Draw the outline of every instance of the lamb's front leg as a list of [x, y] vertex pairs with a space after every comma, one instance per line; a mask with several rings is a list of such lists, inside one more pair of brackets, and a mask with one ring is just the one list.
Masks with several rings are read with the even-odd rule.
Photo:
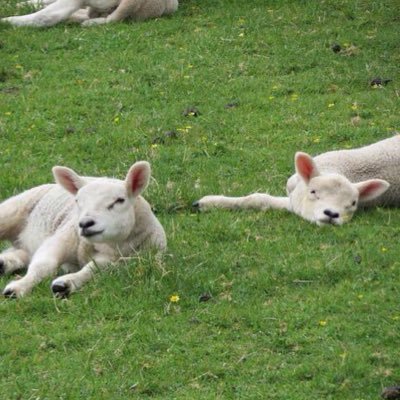
[[206, 196], [193, 203], [193, 207], [202, 211], [205, 211], [213, 208], [236, 209], [245, 209], [266, 210], [271, 208], [276, 209], [285, 209], [292, 212], [289, 197], [278, 197], [260, 193], [255, 193], [242, 197], [231, 197], [216, 195], [212, 195]]
[[62, 298], [66, 297], [72, 293], [77, 291], [89, 281], [93, 278], [96, 272], [103, 269], [107, 266], [111, 264], [110, 258], [105, 256], [98, 256], [95, 261], [91, 261], [85, 265], [82, 269], [74, 273], [63, 275], [52, 281], [51, 288], [55, 295]]
[[66, 261], [68, 251], [72, 243], [62, 237], [55, 235], [45, 240], [33, 256], [25, 276], [17, 280], [11, 281], [5, 288], [3, 292], [4, 296], [11, 298], [19, 298], [29, 293], [33, 288], [36, 285], [44, 279], [55, 274], [59, 266]]
[[55, 2], [50, 4], [43, 9], [34, 13], [26, 15], [3, 18], [2, 21], [7, 22], [15, 26], [30, 26], [45, 27], [54, 25], [69, 18], [73, 13], [80, 9], [83, 3], [83, 0], [58, 0]]

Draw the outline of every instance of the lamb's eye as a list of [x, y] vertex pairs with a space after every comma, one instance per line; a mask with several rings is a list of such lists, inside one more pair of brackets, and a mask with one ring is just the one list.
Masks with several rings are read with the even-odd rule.
[[352, 204], [353, 208], [356, 204], [356, 201], [353, 201]]
[[310, 193], [312, 194], [316, 194], [316, 191], [315, 190], [311, 190]]
[[125, 200], [124, 198], [117, 198], [114, 202], [110, 204], [107, 208], [109, 210], [113, 209], [113, 207], [117, 204], [122, 204], [126, 201]]

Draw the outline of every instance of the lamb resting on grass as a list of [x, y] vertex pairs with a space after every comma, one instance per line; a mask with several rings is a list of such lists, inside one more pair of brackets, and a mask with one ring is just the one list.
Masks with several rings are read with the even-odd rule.
[[306, 153], [298, 152], [295, 156], [295, 164], [296, 172], [287, 182], [287, 197], [278, 197], [260, 193], [256, 193], [243, 197], [206, 196], [193, 204], [202, 211], [214, 208], [267, 210], [271, 208], [276, 209], [285, 209], [319, 225], [331, 224], [340, 225], [350, 220], [358, 206], [370, 206], [374, 205], [395, 206], [400, 206], [400, 135], [395, 136], [361, 148], [327, 152], [313, 158]]
[[80, 22], [85, 26], [98, 24], [102, 24], [130, 19], [138, 21], [151, 18], [155, 18], [174, 13], [178, 7], [178, 0], [29, 0], [23, 3], [44, 8], [31, 14], [19, 16], [13, 16], [1, 19], [2, 21], [7, 22], [15, 26], [29, 26], [44, 27], [51, 26], [63, 21], [69, 20], [75, 22]]
[[3, 294], [8, 297], [21, 297], [30, 292], [34, 286], [47, 277], [54, 276], [61, 265], [71, 271], [76, 271], [56, 278], [51, 285], [52, 292], [62, 297], [81, 288], [90, 279], [96, 271], [116, 262], [122, 257], [132, 256], [139, 250], [150, 247], [162, 251], [166, 246], [166, 239], [164, 229], [153, 213], [148, 203], [140, 194], [147, 187], [151, 173], [149, 163], [142, 161], [136, 163], [130, 168], [124, 181], [108, 178], [96, 178], [82, 177], [69, 168], [63, 167], [53, 167], [53, 174], [58, 184], [48, 184], [35, 187], [9, 199], [0, 204], [0, 239], [12, 241], [12, 247], [0, 254], [0, 272], [6, 274], [28, 267], [26, 275], [9, 283], [4, 290]]

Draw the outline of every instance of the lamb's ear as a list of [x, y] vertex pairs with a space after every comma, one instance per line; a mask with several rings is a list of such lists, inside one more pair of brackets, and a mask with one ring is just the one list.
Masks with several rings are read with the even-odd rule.
[[295, 166], [297, 174], [304, 180], [307, 185], [311, 179], [319, 175], [319, 172], [312, 157], [306, 153], [300, 152], [295, 153]]
[[52, 168], [53, 175], [56, 182], [72, 194], [75, 195], [81, 187], [85, 185], [85, 180], [79, 176], [76, 172], [69, 168], [60, 166], [56, 166]]
[[384, 193], [388, 189], [390, 185], [387, 181], [379, 179], [372, 179], [361, 182], [357, 183], [356, 182], [355, 186], [359, 192], [359, 199], [361, 202], [371, 200], [376, 198]]
[[149, 163], [145, 161], [139, 161], [134, 164], [129, 170], [125, 179], [125, 183], [127, 188], [127, 191], [130, 196], [136, 197], [145, 190], [149, 182], [151, 174], [151, 169]]

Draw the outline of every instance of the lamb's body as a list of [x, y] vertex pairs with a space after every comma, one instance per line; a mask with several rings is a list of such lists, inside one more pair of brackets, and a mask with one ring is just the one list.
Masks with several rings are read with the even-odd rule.
[[278, 197], [260, 193], [256, 193], [243, 197], [205, 196], [194, 205], [203, 210], [214, 208], [250, 208], [263, 210], [271, 208], [286, 209], [295, 213], [306, 219], [321, 225], [327, 223], [339, 225], [350, 220], [359, 203], [363, 207], [375, 205], [400, 206], [400, 135], [395, 136], [361, 148], [327, 152], [312, 158], [304, 153], [297, 153], [295, 159], [297, 173], [290, 177], [287, 183], [287, 197]]
[[[166, 247], [165, 233], [146, 200], [137, 193], [126, 196], [125, 182], [108, 178], [80, 178], [75, 188], [71, 182], [64, 182], [66, 189], [57, 184], [49, 184], [36, 187], [11, 198], [0, 204], [0, 240], [10, 240], [13, 247], [0, 254], [0, 271], [7, 274], [28, 266], [28, 273], [22, 278], [12, 282], [5, 288], [4, 293], [9, 296], [22, 296], [31, 290], [33, 286], [48, 276], [54, 275], [60, 266], [64, 266], [70, 271], [79, 271], [58, 277], [52, 284], [53, 292], [65, 295], [80, 288], [85, 282], [91, 278], [95, 270], [108, 264], [117, 262], [121, 257], [131, 256], [141, 249], [151, 247], [162, 250]], [[143, 190], [147, 182], [141, 185], [138, 171], [132, 178], [137, 192]], [[86, 197], [77, 205], [75, 196], [66, 190], [77, 193], [82, 189], [86, 192]], [[60, 182], [66, 177], [60, 175]], [[148, 163], [137, 163], [144, 166]]]
[[101, 24], [120, 21], [128, 19], [139, 21], [151, 18], [155, 18], [174, 13], [178, 7], [178, 0], [28, 0], [27, 3], [37, 6], [44, 6], [46, 7], [34, 13], [26, 15], [3, 18], [2, 20], [16, 26], [33, 26], [42, 27], [51, 26], [69, 19], [75, 22], [81, 22], [85, 25]]

